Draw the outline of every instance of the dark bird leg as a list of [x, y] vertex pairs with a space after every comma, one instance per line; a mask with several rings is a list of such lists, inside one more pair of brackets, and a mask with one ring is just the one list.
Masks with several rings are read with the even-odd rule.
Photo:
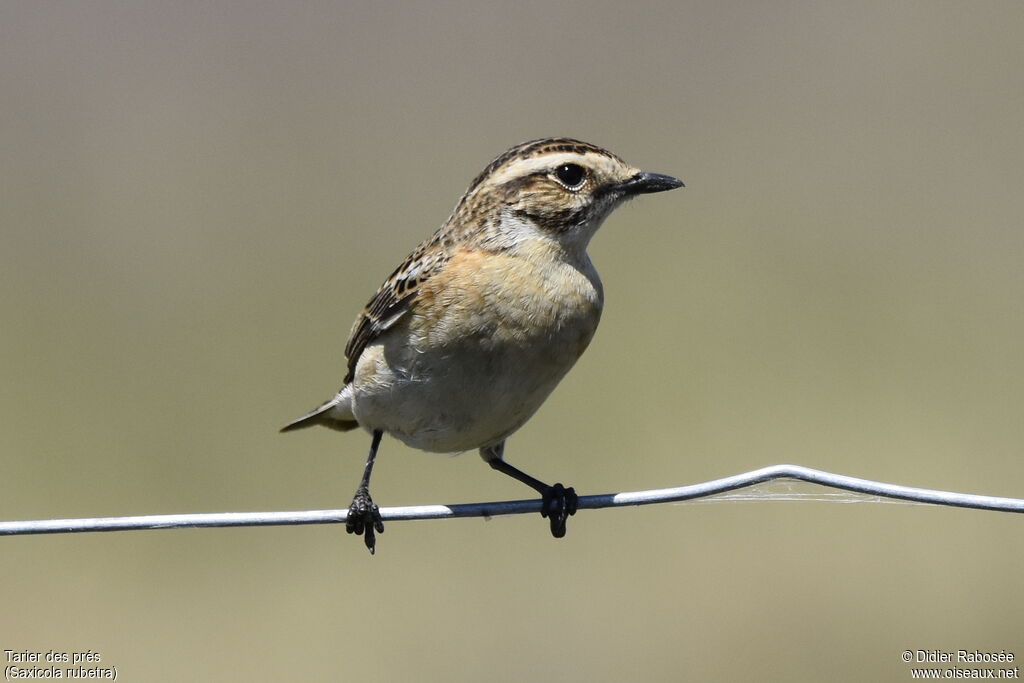
[[378, 506], [374, 504], [369, 491], [369, 483], [377, 452], [382, 436], [382, 430], [375, 430], [372, 435], [372, 442], [362, 478], [348, 510], [346, 522], [346, 529], [349, 534], [363, 535], [365, 544], [371, 554], [375, 554], [375, 532], [382, 533], [384, 529]]
[[566, 532], [566, 523], [569, 516], [574, 515], [577, 509], [578, 497], [573, 487], [566, 487], [559, 483], [548, 485], [507, 463], [503, 459], [504, 441], [496, 445], [480, 449], [481, 456], [493, 468], [531, 487], [542, 495], [542, 517], [550, 519], [551, 534], [556, 538], [564, 537]]

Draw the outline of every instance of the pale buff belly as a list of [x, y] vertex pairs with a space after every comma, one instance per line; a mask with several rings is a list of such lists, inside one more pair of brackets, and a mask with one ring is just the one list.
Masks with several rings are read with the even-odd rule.
[[518, 429], [532, 416], [579, 357], [592, 336], [597, 319], [592, 324], [571, 325], [557, 333], [524, 343], [483, 336], [472, 337], [439, 349], [412, 351], [400, 335], [385, 335], [381, 342], [367, 348], [360, 359], [353, 384], [353, 412], [360, 425], [369, 429], [381, 429], [410, 446], [430, 452], [455, 453], [498, 443]]
[[358, 361], [352, 385], [352, 411], [361, 427], [384, 430], [412, 447], [435, 452], [458, 452], [496, 444], [518, 429], [531, 417], [586, 348], [598, 324], [602, 305], [600, 282], [588, 259], [572, 264], [538, 252], [541, 245], [522, 258], [510, 253], [458, 252], [445, 271], [427, 280], [419, 289], [416, 308], [364, 350]]

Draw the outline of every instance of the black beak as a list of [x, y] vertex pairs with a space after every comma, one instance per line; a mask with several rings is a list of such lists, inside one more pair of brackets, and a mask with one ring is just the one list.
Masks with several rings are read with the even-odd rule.
[[660, 192], [684, 187], [684, 183], [675, 177], [666, 175], [641, 171], [628, 180], [615, 187], [625, 195], [633, 195]]

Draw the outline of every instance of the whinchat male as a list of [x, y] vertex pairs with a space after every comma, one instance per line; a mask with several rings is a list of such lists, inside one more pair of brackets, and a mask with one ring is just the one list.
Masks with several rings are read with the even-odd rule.
[[319, 424], [342, 432], [362, 427], [373, 435], [365, 470], [347, 514], [347, 532], [362, 535], [371, 553], [375, 550], [375, 533], [384, 531], [380, 514], [369, 493], [369, 481], [382, 434], [387, 433], [410, 446], [429, 452], [456, 453], [476, 448], [488, 465], [530, 486], [543, 496], [542, 512], [556, 538], [565, 535], [566, 519], [576, 511], [577, 497], [573, 488], [546, 484], [507, 463], [503, 457], [505, 440], [530, 418], [588, 346], [598, 324], [603, 306], [603, 285], [586, 251], [591, 238], [614, 208], [636, 195], [670, 190], [684, 185], [674, 177], [641, 171], [601, 147], [568, 138], [546, 138], [523, 143], [498, 156], [473, 181], [441, 228], [412, 252], [377, 291], [356, 320], [346, 346], [347, 371], [341, 391], [317, 409], [282, 428], [283, 432]]

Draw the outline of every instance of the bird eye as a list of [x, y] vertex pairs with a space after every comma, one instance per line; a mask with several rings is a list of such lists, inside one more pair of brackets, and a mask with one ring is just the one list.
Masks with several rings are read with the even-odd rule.
[[575, 190], [581, 187], [586, 177], [586, 173], [584, 168], [576, 164], [562, 164], [556, 169], [555, 174], [559, 182], [569, 189]]

